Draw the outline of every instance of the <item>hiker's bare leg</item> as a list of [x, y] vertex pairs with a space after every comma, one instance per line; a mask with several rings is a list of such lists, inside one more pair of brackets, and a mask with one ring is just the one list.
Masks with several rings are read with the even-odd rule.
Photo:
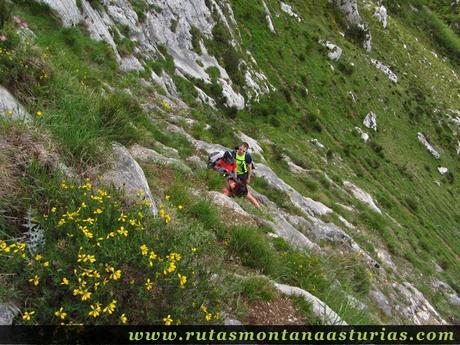
[[261, 207], [260, 205], [254, 196], [249, 192], [248, 193], [246, 197], [256, 208], [260, 208]]

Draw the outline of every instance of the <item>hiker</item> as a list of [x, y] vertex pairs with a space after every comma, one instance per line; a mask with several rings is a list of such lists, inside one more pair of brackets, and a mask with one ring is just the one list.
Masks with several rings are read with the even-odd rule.
[[236, 148], [232, 153], [236, 161], [236, 174], [238, 179], [246, 183], [246, 184], [250, 184], [252, 168], [253, 168], [253, 164], [251, 155], [247, 152], [249, 148], [248, 142], [244, 142]]
[[225, 151], [224, 155], [214, 163], [213, 168], [215, 170], [225, 175], [226, 177], [229, 173], [230, 174], [236, 175], [236, 169], [237, 167], [234, 159], [232, 155], [229, 151]]
[[239, 179], [233, 174], [229, 174], [227, 181], [228, 188], [224, 188], [223, 193], [230, 197], [236, 196], [237, 197], [245, 197], [257, 208], [261, 207], [257, 200], [248, 190], [247, 184]]
[[234, 154], [227, 151], [224, 152], [215, 152], [211, 153], [208, 157], [208, 167], [213, 169], [217, 171], [227, 178], [227, 187], [222, 190], [224, 194], [230, 197], [246, 197], [255, 207], [260, 208], [260, 205], [254, 197], [248, 190], [247, 185], [247, 179], [243, 177], [244, 178], [238, 178], [237, 173], [237, 165], [234, 158]]

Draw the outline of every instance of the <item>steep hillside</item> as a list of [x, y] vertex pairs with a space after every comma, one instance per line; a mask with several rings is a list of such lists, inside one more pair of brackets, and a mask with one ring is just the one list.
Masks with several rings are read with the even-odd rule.
[[[199, 323], [303, 324], [330, 323], [444, 324], [460, 322], [460, 242], [459, 163], [460, 154], [459, 3], [423, 0], [397, 1], [348, 0], [323, 2], [263, 0], [254, 1], [52, 0], [0, 0], [0, 323], [32, 324]], [[263, 206], [258, 210], [246, 200], [223, 195], [224, 178], [206, 167], [207, 154], [235, 146], [247, 141], [256, 164], [250, 190]]]

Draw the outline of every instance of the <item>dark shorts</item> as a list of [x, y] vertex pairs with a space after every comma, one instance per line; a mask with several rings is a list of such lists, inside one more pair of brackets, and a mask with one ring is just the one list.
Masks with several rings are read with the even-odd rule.
[[249, 174], [247, 171], [246, 173], [239, 175], [237, 175], [237, 179], [245, 183], [247, 183], [247, 180], [249, 176]]

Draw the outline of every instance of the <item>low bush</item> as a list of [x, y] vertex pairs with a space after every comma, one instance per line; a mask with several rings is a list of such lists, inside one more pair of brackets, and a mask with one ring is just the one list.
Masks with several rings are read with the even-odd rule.
[[260, 270], [263, 273], [276, 276], [280, 271], [280, 264], [278, 255], [266, 237], [254, 228], [242, 226], [238, 226], [230, 228], [230, 237], [229, 246], [240, 258], [243, 264], [246, 266]]
[[322, 127], [316, 115], [312, 113], [308, 113], [308, 114], [303, 116], [299, 121], [299, 125], [307, 134], [311, 131], [322, 132]]
[[[32, 192], [34, 202], [41, 201], [30, 206], [38, 213], [34, 218], [28, 218], [30, 232], [36, 235], [25, 241], [2, 235], [0, 241], [0, 267], [3, 273], [16, 273], [7, 283], [20, 292], [19, 299], [25, 301], [16, 324], [143, 324], [147, 321], [154, 324], [216, 323], [221, 315], [216, 307], [222, 298], [214, 287], [205, 263], [200, 259], [206, 260], [207, 248], [213, 245], [209, 243], [203, 247], [198, 246], [204, 240], [199, 232], [187, 226], [182, 228], [183, 232], [195, 232], [189, 236], [183, 236], [184, 242], [172, 234], [174, 228], [180, 227], [166, 208], [160, 207], [160, 218], [156, 220], [149, 216], [148, 205], [139, 198], [139, 204], [125, 209], [118, 193], [95, 187], [88, 179], [79, 186], [73, 181], [61, 180], [58, 188], [52, 186], [56, 179], [49, 180], [48, 172], [43, 172], [39, 175], [35, 174], [32, 185], [38, 187]], [[37, 240], [41, 235], [44, 241]]]

